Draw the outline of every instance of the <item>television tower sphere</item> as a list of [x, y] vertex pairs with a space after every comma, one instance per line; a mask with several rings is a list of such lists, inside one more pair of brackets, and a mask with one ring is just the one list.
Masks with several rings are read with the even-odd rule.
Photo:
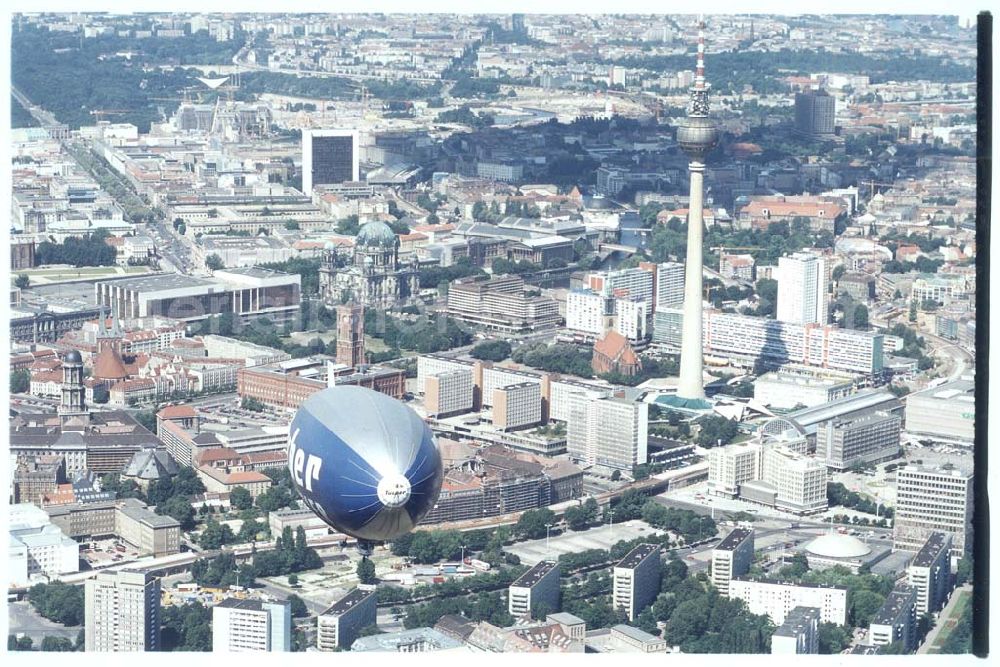
[[288, 461], [292, 482], [307, 505], [335, 530], [357, 538], [361, 543], [390, 541], [411, 531], [436, 503], [443, 479], [442, 461], [430, 429], [413, 410], [398, 400], [369, 389], [352, 386], [326, 388], [311, 396], [301, 405], [290, 426]]

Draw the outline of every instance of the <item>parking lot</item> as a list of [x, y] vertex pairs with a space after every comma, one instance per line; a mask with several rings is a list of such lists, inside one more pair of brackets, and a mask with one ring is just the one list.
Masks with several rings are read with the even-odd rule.
[[636, 520], [610, 526], [606, 524], [582, 532], [567, 531], [561, 534], [552, 533], [547, 546], [545, 538], [520, 543], [505, 547], [505, 551], [516, 554], [524, 564], [532, 565], [547, 558], [554, 559], [565, 553], [576, 553], [590, 549], [607, 549], [616, 542], [623, 540], [630, 540], [643, 536], [662, 535], [663, 531], [656, 530], [640, 520]]
[[[93, 568], [105, 567], [114, 563], [136, 559], [139, 555], [138, 550], [125, 542], [115, 538], [108, 538], [81, 543], [80, 556]], [[91, 544], [97, 548], [91, 549]]]

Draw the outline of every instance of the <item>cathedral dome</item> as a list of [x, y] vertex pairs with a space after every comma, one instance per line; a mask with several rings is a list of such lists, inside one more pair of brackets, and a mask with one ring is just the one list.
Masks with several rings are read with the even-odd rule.
[[375, 220], [366, 223], [362, 225], [356, 237], [356, 245], [359, 247], [396, 247], [398, 244], [398, 238], [389, 225], [382, 221]]
[[64, 358], [64, 362], [68, 363], [77, 364], [82, 364], [83, 362], [82, 357], [79, 351], [75, 350], [71, 350]]

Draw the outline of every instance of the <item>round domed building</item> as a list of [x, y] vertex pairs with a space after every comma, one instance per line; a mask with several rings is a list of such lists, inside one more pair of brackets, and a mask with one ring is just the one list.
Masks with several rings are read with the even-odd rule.
[[805, 553], [810, 569], [820, 570], [839, 565], [847, 568], [856, 574], [862, 565], [879, 559], [873, 555], [873, 550], [869, 545], [850, 535], [837, 532], [830, 532], [816, 538], [805, 545]]
[[320, 288], [325, 301], [335, 304], [351, 301], [365, 306], [390, 307], [416, 296], [419, 283], [416, 261], [404, 263], [399, 260], [399, 238], [388, 224], [378, 219], [363, 224], [356, 235], [353, 256], [349, 262], [345, 262], [343, 254], [328, 246], [324, 251], [323, 264], [320, 270]]

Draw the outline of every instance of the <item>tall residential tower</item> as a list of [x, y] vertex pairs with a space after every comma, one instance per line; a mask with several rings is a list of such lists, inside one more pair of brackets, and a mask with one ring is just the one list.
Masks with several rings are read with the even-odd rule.
[[686, 399], [704, 399], [702, 322], [703, 312], [702, 290], [703, 286], [703, 187], [706, 155], [717, 145], [719, 133], [709, 115], [708, 87], [704, 74], [704, 21], [699, 24], [696, 74], [691, 93], [691, 102], [687, 116], [677, 126], [677, 143], [689, 156], [690, 187], [689, 212], [687, 236], [686, 270], [680, 372], [677, 396]]

